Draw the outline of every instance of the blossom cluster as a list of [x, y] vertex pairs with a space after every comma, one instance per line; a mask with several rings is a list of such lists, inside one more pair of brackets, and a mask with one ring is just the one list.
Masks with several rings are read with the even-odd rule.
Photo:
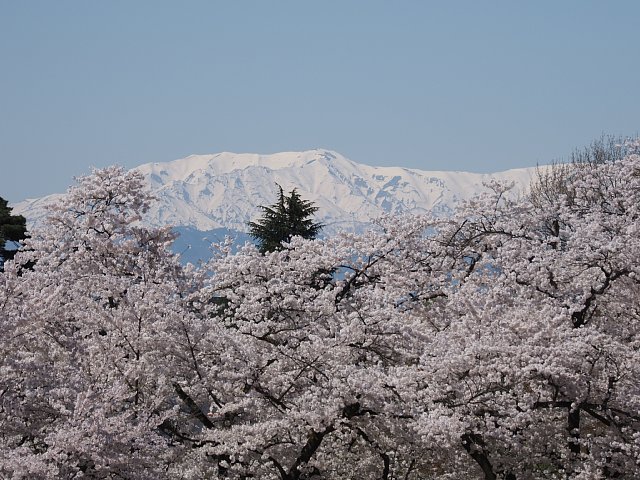
[[548, 196], [549, 202], [505, 199], [506, 185], [491, 185], [491, 193], [468, 203], [452, 217], [386, 217], [365, 234], [344, 233], [323, 239], [294, 238], [283, 250], [263, 253], [250, 244], [235, 252], [228, 243], [216, 245], [214, 258], [199, 266], [183, 266], [169, 248], [174, 237], [169, 228], [146, 228], [139, 221], [153, 199], [144, 192], [142, 175], [112, 166], [82, 178], [51, 211], [46, 225], [32, 233], [19, 254], [0, 276], [0, 478], [76, 478], [179, 479], [224, 478], [299, 479], [562, 479], [635, 478], [640, 476], [640, 219], [640, 157], [631, 151], [622, 161], [573, 166], [560, 194]]

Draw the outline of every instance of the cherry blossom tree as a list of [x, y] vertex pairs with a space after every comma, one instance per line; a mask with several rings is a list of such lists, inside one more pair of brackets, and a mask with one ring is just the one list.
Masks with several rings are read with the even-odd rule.
[[[417, 394], [426, 408], [416, 427], [431, 439], [465, 450], [481, 468], [484, 478], [633, 478], [639, 473], [638, 358], [638, 222], [640, 167], [639, 155], [631, 154], [623, 160], [573, 169], [567, 181], [573, 194], [541, 209], [529, 201], [504, 202], [498, 189], [493, 202], [486, 200], [472, 205], [439, 234], [444, 246], [463, 260], [452, 292], [447, 293], [448, 328], [434, 337], [420, 364], [428, 387]], [[558, 230], [547, 229], [549, 217], [557, 219]]]
[[[225, 370], [210, 378], [216, 389], [225, 391], [220, 406], [213, 406], [209, 417], [215, 426], [205, 434], [215, 455], [228, 457], [229, 472], [239, 476], [251, 474], [263, 478], [391, 478], [392, 468], [409, 474], [421, 455], [408, 429], [410, 406], [400, 399], [393, 386], [394, 367], [417, 362], [421, 353], [422, 320], [409, 317], [399, 304], [414, 286], [414, 278], [402, 278], [403, 264], [411, 263], [411, 257], [401, 258], [399, 246], [405, 240], [420, 240], [425, 222], [419, 222], [418, 226], [402, 233], [390, 231], [361, 236], [345, 235], [334, 239], [309, 241], [298, 238], [285, 250], [262, 254], [250, 245], [236, 255], [214, 260], [210, 266], [213, 273], [210, 286], [204, 293], [226, 299], [221, 312], [218, 302], [210, 302], [212, 312], [236, 338], [226, 351]], [[342, 274], [319, 279], [318, 272], [337, 271]]]
[[[134, 478], [157, 478], [158, 469], [171, 460], [172, 450], [160, 447], [167, 443], [156, 427], [164, 420], [172, 387], [166, 376], [162, 357], [165, 326], [181, 316], [180, 296], [185, 280], [178, 262], [166, 248], [174, 238], [168, 229], [147, 229], [136, 224], [148, 206], [149, 196], [143, 192], [142, 176], [111, 167], [80, 179], [61, 202], [53, 207], [46, 225], [33, 233], [2, 279], [1, 310], [3, 328], [0, 425], [3, 459], [0, 471], [11, 478], [72, 478], [76, 476]], [[34, 262], [33, 270], [20, 268], [26, 262]]]

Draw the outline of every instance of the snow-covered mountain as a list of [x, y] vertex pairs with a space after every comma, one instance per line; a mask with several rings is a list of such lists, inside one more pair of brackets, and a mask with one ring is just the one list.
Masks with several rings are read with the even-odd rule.
[[[296, 187], [304, 199], [311, 200], [318, 208], [317, 219], [326, 225], [324, 233], [329, 234], [341, 229], [356, 230], [364, 228], [374, 219], [385, 213], [418, 213], [432, 211], [446, 216], [459, 202], [485, 190], [484, 183], [493, 180], [514, 182], [514, 194], [523, 193], [527, 188], [536, 168], [516, 169], [494, 174], [482, 174], [447, 171], [426, 171], [396, 167], [375, 167], [356, 163], [333, 151], [319, 149], [302, 152], [286, 152], [269, 155], [224, 153], [209, 155], [194, 155], [167, 163], [148, 163], [135, 168], [147, 178], [150, 188], [158, 199], [145, 221], [153, 225], [169, 225], [203, 231], [209, 231], [223, 228], [241, 232], [246, 231], [246, 223], [259, 215], [258, 205], [271, 205], [276, 199], [278, 183], [286, 192]], [[14, 206], [15, 213], [24, 215], [30, 224], [36, 223], [46, 214], [44, 206], [58, 195], [53, 195], [33, 200], [26, 200]]]

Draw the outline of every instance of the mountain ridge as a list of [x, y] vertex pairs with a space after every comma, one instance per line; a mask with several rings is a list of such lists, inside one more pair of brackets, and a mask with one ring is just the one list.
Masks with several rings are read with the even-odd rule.
[[[431, 171], [398, 167], [378, 167], [357, 163], [334, 151], [322, 149], [301, 152], [283, 152], [265, 155], [222, 152], [214, 154], [192, 155], [168, 162], [147, 163], [134, 168], [143, 174], [151, 191], [158, 199], [143, 221], [151, 226], [170, 225], [208, 231], [223, 228], [243, 232], [247, 232], [246, 223], [259, 215], [259, 205], [271, 205], [276, 199], [278, 183], [286, 191], [296, 188], [302, 197], [313, 202], [318, 207], [317, 220], [325, 224], [325, 234], [331, 234], [339, 230], [360, 230], [366, 227], [376, 218], [384, 214], [421, 213], [433, 212], [438, 215], [447, 215], [462, 201], [485, 191], [484, 182], [496, 181], [514, 182], [513, 195], [525, 193], [537, 167], [515, 169], [489, 174], [452, 171]], [[30, 224], [39, 223], [46, 214], [46, 205], [60, 195], [54, 194], [42, 198], [25, 200], [14, 205], [14, 212], [25, 216]]]

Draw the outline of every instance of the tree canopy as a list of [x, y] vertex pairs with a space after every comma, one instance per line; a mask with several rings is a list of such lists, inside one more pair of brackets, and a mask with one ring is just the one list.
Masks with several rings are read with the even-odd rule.
[[[20, 271], [13, 261], [0, 276], [0, 459], [1, 478], [242, 479], [292, 480], [315, 479], [382, 479], [587, 480], [640, 477], [640, 179], [639, 143], [620, 160], [594, 164], [566, 178], [571, 195], [549, 196], [544, 208], [530, 198], [509, 198], [507, 186], [498, 184], [451, 216], [386, 217], [378, 228], [361, 234], [345, 233], [322, 239], [291, 238], [286, 251], [264, 255], [251, 244], [234, 253], [229, 244], [216, 245], [219, 253], [200, 268], [182, 266], [168, 248], [173, 238], [169, 229], [147, 228], [136, 223], [151, 201], [140, 174], [111, 167], [81, 178], [53, 210], [46, 225], [31, 232], [17, 264], [39, 259], [32, 270]], [[316, 282], [317, 272], [337, 269], [343, 273]], [[224, 304], [211, 302], [212, 295], [224, 297]], [[557, 219], [557, 228], [545, 228], [551, 218]]]
[[262, 217], [254, 222], [249, 222], [250, 234], [258, 243], [259, 250], [263, 253], [282, 249], [284, 244], [289, 243], [294, 236], [299, 236], [306, 239], [314, 239], [322, 228], [322, 224], [315, 222], [312, 217], [318, 209], [312, 202], [302, 199], [295, 188], [288, 195], [284, 194], [282, 187], [278, 184], [278, 199], [276, 203], [270, 206], [260, 206]]

